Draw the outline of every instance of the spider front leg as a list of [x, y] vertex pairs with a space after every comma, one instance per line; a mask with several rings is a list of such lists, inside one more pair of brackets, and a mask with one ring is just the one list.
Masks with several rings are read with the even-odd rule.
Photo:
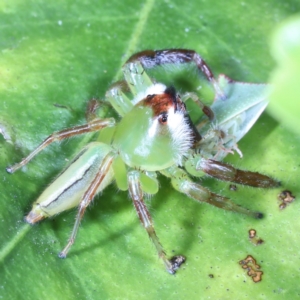
[[176, 271], [185, 260], [185, 257], [181, 255], [172, 257], [171, 260], [167, 259], [166, 254], [158, 238], [154, 229], [152, 220], [149, 212], [143, 200], [143, 191], [142, 191], [139, 179], [139, 171], [130, 171], [128, 174], [128, 178], [129, 192], [140, 220], [146, 230], [156, 249], [159, 257], [162, 259], [168, 272], [171, 274], [175, 274]]
[[7, 172], [12, 173], [25, 165], [35, 156], [41, 151], [49, 145], [54, 142], [62, 140], [71, 137], [89, 132], [98, 131], [105, 127], [110, 127], [115, 125], [115, 120], [112, 118], [108, 118], [106, 119], [94, 119], [86, 124], [65, 129], [54, 133], [49, 136], [34, 150], [25, 158], [21, 162], [14, 165], [6, 168]]
[[94, 121], [92, 120], [100, 119], [102, 118], [97, 115], [97, 109], [98, 111], [101, 107], [102, 108], [106, 107], [106, 109], [110, 109], [111, 107], [111, 103], [107, 102], [108, 101], [101, 100], [94, 98], [93, 98], [89, 100], [87, 104], [85, 114], [85, 118], [88, 123]]
[[195, 63], [198, 70], [202, 72], [206, 77], [213, 85], [216, 93], [216, 98], [224, 98], [224, 95], [219, 86], [210, 68], [199, 54], [193, 50], [183, 49], [166, 49], [162, 50], [146, 50], [137, 53], [131, 56], [127, 61], [124, 66], [125, 68], [127, 64], [136, 63], [134, 62], [139, 61], [145, 69], [152, 68], [160, 65], [169, 64], [174, 64]]
[[272, 178], [268, 176], [261, 174], [257, 172], [246, 171], [235, 168], [228, 164], [210, 159], [205, 159], [200, 157], [198, 161], [195, 166], [196, 166], [196, 170], [202, 170], [207, 174], [218, 179], [237, 183], [254, 187], [269, 188], [276, 187], [280, 186], [280, 182], [279, 182]]
[[192, 99], [201, 109], [203, 113], [207, 116], [210, 121], [213, 121], [214, 117], [214, 114], [210, 107], [204, 104], [195, 93], [190, 92], [186, 92], [188, 93], [184, 93], [181, 97], [181, 99], [184, 103], [185, 102], [189, 99]]
[[73, 229], [71, 235], [67, 244], [64, 249], [60, 252], [59, 257], [61, 258], [65, 258], [70, 248], [73, 244], [75, 240], [78, 230], [79, 226], [84, 214], [86, 209], [91, 202], [94, 198], [100, 186], [103, 182], [111, 167], [114, 157], [113, 153], [108, 153], [103, 160], [94, 178], [91, 182], [83, 196], [80, 202], [78, 211]]
[[120, 81], [113, 83], [109, 88], [105, 95], [105, 99], [109, 102], [120, 116], [124, 116], [125, 115], [132, 109], [133, 105], [130, 100], [126, 95], [125, 93], [129, 91], [129, 89], [128, 85], [126, 81]]
[[200, 202], [205, 202], [212, 205], [222, 209], [244, 214], [258, 219], [262, 218], [263, 214], [259, 212], [255, 212], [242, 207], [234, 203], [230, 199], [211, 192], [211, 191], [192, 181], [184, 170], [175, 166], [168, 169], [159, 172], [172, 179], [171, 180], [172, 184], [175, 189]]

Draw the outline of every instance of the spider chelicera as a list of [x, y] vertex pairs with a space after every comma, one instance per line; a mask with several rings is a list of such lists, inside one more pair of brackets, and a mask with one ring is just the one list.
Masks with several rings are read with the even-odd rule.
[[[265, 85], [259, 85], [235, 82], [225, 76], [221, 76], [216, 81], [211, 70], [199, 54], [192, 50], [180, 49], [168, 49], [155, 51], [148, 50], [134, 54], [123, 66], [124, 80], [113, 84], [106, 93], [104, 101], [108, 102], [120, 116], [118, 123], [114, 118], [98, 118], [95, 112], [98, 105], [95, 101], [90, 103], [87, 112], [87, 123], [51, 134], [38, 147], [19, 163], [7, 168], [8, 172], [12, 173], [26, 164], [43, 149], [53, 142], [81, 134], [97, 131], [106, 131], [105, 141], [100, 139], [85, 146], [57, 178], [41, 195], [33, 205], [31, 212], [26, 217], [26, 221], [32, 224], [78, 205], [78, 211], [73, 230], [66, 246], [58, 256], [65, 258], [76, 237], [80, 222], [86, 209], [96, 195], [115, 180], [117, 187], [121, 190], [128, 190], [139, 218], [153, 243], [168, 272], [174, 274], [185, 260], [184, 256], [180, 255], [168, 258], [156, 234], [149, 211], [143, 199], [145, 194], [152, 195], [158, 192], [157, 171], [171, 179], [172, 184], [175, 189], [200, 202], [205, 202], [224, 209], [241, 213], [256, 218], [262, 218], [261, 212], [253, 212], [234, 203], [228, 198], [216, 194], [192, 180], [190, 176], [199, 176], [207, 175], [223, 180], [256, 187], [269, 188], [278, 186], [278, 182], [270, 177], [254, 172], [240, 170], [220, 161], [227, 153], [235, 151], [242, 155], [236, 143], [250, 128], [267, 105], [267, 101], [262, 96]], [[161, 83], [157, 83], [146, 74], [145, 70], [161, 65], [193, 63], [212, 85], [215, 92], [215, 101], [210, 107], [203, 104], [195, 93], [186, 93], [180, 96], [173, 87], [168, 87]], [[189, 99], [193, 100], [203, 111], [203, 117], [196, 125], [191, 121], [185, 103]], [[132, 94], [132, 98], [128, 98], [128, 92]]]

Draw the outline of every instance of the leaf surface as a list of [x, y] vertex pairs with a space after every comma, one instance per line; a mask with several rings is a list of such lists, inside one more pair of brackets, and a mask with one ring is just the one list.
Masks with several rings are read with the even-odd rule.
[[[23, 218], [29, 211], [33, 202], [72, 156], [86, 143], [90, 137], [80, 137], [52, 145], [21, 170], [12, 175], [5, 172], [5, 167], [19, 161], [52, 132], [84, 122], [84, 113], [87, 101], [93, 97], [102, 98], [110, 83], [119, 78], [122, 64], [134, 52], [145, 49], [182, 48], [194, 49], [202, 55], [216, 74], [224, 73], [237, 81], [266, 83], [275, 64], [269, 52], [269, 41], [274, 25], [299, 10], [299, 2], [294, 0], [280, 2], [276, 0], [243, 2], [234, 0], [225, 4], [221, 1], [141, 1], [45, 1], [3, 0], [0, 5], [0, 75], [0, 188], [1, 192], [0, 205], [0, 264], [1, 283], [0, 296], [4, 299], [263, 299], [295, 299], [299, 297], [298, 275], [299, 271], [299, 204], [297, 200], [281, 212], [278, 207], [277, 196], [281, 189], [264, 190], [238, 186], [237, 192], [229, 191], [229, 184], [209, 179], [203, 180], [202, 184], [246, 207], [264, 212], [265, 216], [263, 220], [255, 220], [193, 201], [173, 190], [168, 180], [160, 177], [161, 189], [149, 202], [158, 235], [169, 254], [183, 254], [188, 258], [186, 263], [174, 277], [167, 273], [158, 259], [144, 229], [140, 225], [126, 192], [117, 192], [113, 185], [94, 201], [84, 217], [77, 240], [67, 259], [61, 260], [56, 256], [66, 243], [74, 222], [75, 210], [70, 211], [32, 227], [23, 222]], [[299, 135], [287, 129], [265, 112], [239, 145], [244, 155], [242, 161], [238, 155], [227, 157], [227, 161], [241, 168], [265, 173], [282, 181], [282, 189], [290, 189], [297, 198], [300, 191], [298, 180], [300, 173], [299, 164], [300, 142]], [[262, 282], [255, 284], [238, 263], [249, 254], [253, 256], [264, 272]], [[265, 243], [256, 247], [248, 241], [248, 231], [253, 227]]]

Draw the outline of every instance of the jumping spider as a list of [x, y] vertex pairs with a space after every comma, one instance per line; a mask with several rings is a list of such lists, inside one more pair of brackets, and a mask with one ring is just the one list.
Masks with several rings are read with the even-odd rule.
[[[235, 82], [224, 76], [215, 79], [211, 70], [199, 54], [192, 50], [178, 49], [169, 49], [156, 51], [148, 50], [134, 54], [123, 66], [124, 80], [113, 84], [106, 93], [104, 101], [108, 102], [120, 116], [119, 123], [113, 118], [97, 118], [95, 111], [98, 106], [96, 102], [89, 105], [86, 125], [77, 126], [51, 134], [38, 147], [19, 163], [6, 169], [11, 174], [26, 164], [42, 150], [53, 142], [84, 133], [110, 129], [110, 142], [95, 141], [88, 144], [80, 151], [66, 168], [42, 194], [33, 205], [31, 212], [25, 217], [28, 223], [33, 224], [43, 219], [57, 214], [65, 210], [78, 206], [78, 211], [74, 227], [66, 247], [60, 252], [59, 257], [65, 258], [76, 237], [80, 222], [86, 209], [96, 195], [115, 180], [117, 187], [121, 190], [128, 190], [139, 218], [145, 228], [168, 272], [174, 274], [185, 260], [184, 256], [180, 255], [168, 258], [156, 234], [150, 214], [143, 200], [145, 194], [154, 195], [158, 190], [157, 171], [171, 179], [172, 184], [175, 189], [200, 202], [205, 202], [224, 209], [241, 213], [256, 218], [261, 218], [262, 214], [239, 206], [227, 198], [213, 193], [191, 179], [189, 175], [198, 176], [208, 175], [223, 180], [256, 187], [269, 188], [278, 186], [279, 182], [269, 177], [255, 172], [239, 170], [220, 161], [228, 152], [236, 151], [241, 155], [236, 143], [250, 128], [267, 105], [267, 100], [250, 96], [255, 93], [260, 96], [262, 89], [250, 84]], [[157, 83], [146, 74], [145, 70], [161, 65], [193, 63], [212, 85], [215, 92], [215, 100], [210, 108], [202, 103], [196, 94], [188, 93], [180, 96], [173, 87], [167, 87], [161, 83]], [[197, 125], [192, 122], [184, 103], [190, 98], [201, 107], [204, 117]], [[238, 89], [249, 89], [250, 98], [241, 99]], [[134, 95], [128, 99], [128, 90]]]

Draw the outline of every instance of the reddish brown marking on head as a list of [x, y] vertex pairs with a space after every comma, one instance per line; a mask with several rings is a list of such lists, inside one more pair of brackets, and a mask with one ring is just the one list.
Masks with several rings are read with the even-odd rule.
[[148, 95], [143, 102], [146, 106], [150, 106], [152, 108], [154, 115], [154, 116], [158, 116], [162, 114], [162, 113], [166, 113], [170, 110], [169, 109], [173, 107], [175, 110], [175, 104], [171, 95], [167, 94], [168, 93], [164, 93], [162, 94], [152, 95]]
[[170, 87], [165, 90], [165, 93], [161, 94], [148, 95], [142, 102], [142, 105], [150, 106], [152, 108], [154, 117], [160, 117], [159, 121], [162, 125], [167, 123], [168, 116], [167, 115], [170, 109], [173, 109], [175, 113], [177, 110], [185, 112], [185, 105], [177, 95], [175, 89], [172, 87]]
[[184, 103], [177, 94], [175, 88], [171, 86], [171, 87], [166, 88], [165, 92], [161, 94], [155, 94], [149, 95], [138, 104], [142, 106], [150, 106], [153, 112], [153, 117], [158, 117], [159, 124], [166, 125], [168, 122], [168, 114], [172, 108], [174, 113], [179, 112], [184, 114], [186, 123], [190, 128], [192, 132], [194, 143], [194, 145], [201, 140], [201, 136], [197, 130], [197, 129], [191, 120], [187, 112], [186, 111], [186, 107]]

